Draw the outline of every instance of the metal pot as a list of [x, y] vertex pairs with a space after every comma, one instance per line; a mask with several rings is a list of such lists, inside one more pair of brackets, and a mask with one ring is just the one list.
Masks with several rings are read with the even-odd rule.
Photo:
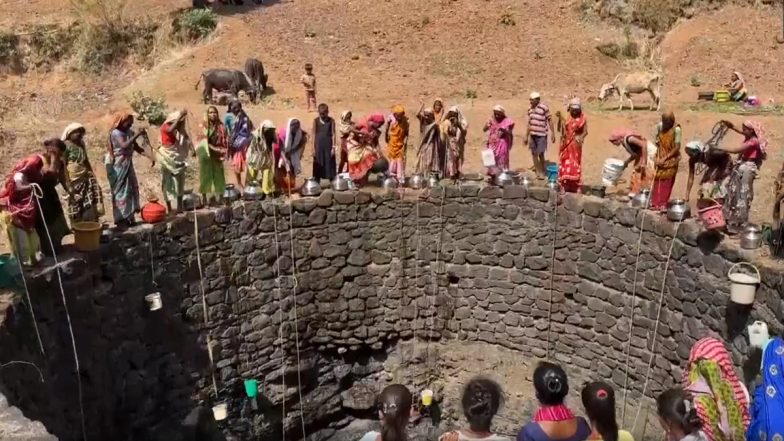
[[690, 217], [690, 208], [687, 202], [683, 199], [672, 199], [667, 204], [667, 209], [666, 213], [667, 217], [670, 221], [677, 222], [682, 221]]
[[263, 195], [260, 185], [257, 181], [254, 180], [247, 183], [244, 189], [242, 196], [243, 200], [250, 201], [255, 201], [261, 199]]
[[646, 188], [645, 189], [641, 189], [638, 193], [634, 195], [631, 200], [631, 206], [634, 208], [647, 208], [649, 203], [650, 195], [650, 190]]
[[339, 175], [337, 176], [336, 176], [332, 183], [332, 189], [335, 191], [345, 191], [349, 189], [350, 187], [350, 183], [348, 179]]
[[502, 186], [517, 184], [519, 180], [519, 173], [513, 172], [508, 170], [503, 170], [500, 174], [495, 177], [495, 183], [497, 186], [504, 187]]
[[387, 190], [395, 190], [398, 186], [398, 181], [395, 177], [389, 176], [384, 179], [382, 183], [382, 187]]
[[321, 192], [321, 188], [319, 182], [313, 177], [307, 178], [300, 191], [300, 195], [307, 197], [314, 197], [319, 196]]
[[421, 174], [413, 174], [410, 179], [409, 184], [411, 188], [416, 190], [423, 189], [426, 185], [426, 181], [423, 175]]
[[224, 191], [223, 196], [224, 203], [229, 204], [236, 201], [241, 197], [239, 193], [233, 184], [227, 184]]
[[186, 190], [183, 192], [182, 201], [183, 207], [181, 208], [187, 211], [191, 211], [196, 209], [201, 208], [201, 200], [200, 196], [196, 194], [191, 190]]
[[759, 226], [752, 224], [748, 224], [740, 235], [740, 242], [741, 248], [750, 250], [759, 248], [762, 243], [762, 230]]
[[529, 189], [532, 183], [532, 182], [528, 176], [523, 176], [521, 180], [520, 179], [520, 184], [527, 190]]
[[437, 173], [431, 173], [430, 177], [428, 180], [428, 187], [433, 188], [435, 188], [440, 186], [440, 181], [439, 177]]

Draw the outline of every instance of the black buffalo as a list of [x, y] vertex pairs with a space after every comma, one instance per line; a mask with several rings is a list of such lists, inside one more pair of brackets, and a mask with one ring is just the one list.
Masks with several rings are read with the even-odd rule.
[[200, 82], [204, 79], [203, 99], [205, 103], [211, 102], [213, 90], [220, 92], [229, 92], [237, 96], [240, 91], [245, 92], [252, 103], [255, 103], [259, 92], [257, 88], [242, 71], [225, 69], [208, 69], [201, 74], [195, 88], [197, 89]]
[[247, 58], [244, 69], [246, 74], [257, 88], [258, 90], [262, 92], [267, 89], [267, 83], [268, 77], [264, 69], [262, 62], [254, 58]]

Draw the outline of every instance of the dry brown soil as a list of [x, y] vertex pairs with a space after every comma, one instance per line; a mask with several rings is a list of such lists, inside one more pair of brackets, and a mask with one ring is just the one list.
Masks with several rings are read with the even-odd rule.
[[[627, 126], [649, 135], [659, 114], [645, 110], [617, 112], [609, 102], [603, 111], [594, 99], [602, 83], [610, 80], [625, 66], [600, 54], [594, 46], [607, 41], [622, 41], [623, 30], [579, 16], [576, 3], [568, 0], [357, 0], [336, 2], [331, 0], [267, 1], [268, 6], [219, 7], [221, 21], [216, 34], [198, 46], [177, 48], [157, 56], [158, 63], [148, 71], [132, 65], [120, 66], [99, 78], [80, 75], [62, 66], [49, 73], [29, 72], [23, 75], [0, 78], [0, 101], [11, 107], [0, 124], [0, 169], [5, 173], [16, 159], [36, 148], [42, 137], [58, 135], [67, 122], [80, 121], [88, 127], [91, 160], [99, 170], [112, 110], [128, 109], [125, 97], [134, 89], [165, 96], [172, 107], [184, 107], [197, 116], [189, 122], [194, 130], [205, 109], [194, 86], [202, 69], [217, 67], [241, 67], [248, 56], [263, 60], [275, 92], [248, 111], [256, 123], [268, 118], [281, 126], [291, 116], [310, 122], [299, 80], [304, 63], [313, 62], [318, 80], [319, 100], [328, 103], [334, 116], [349, 108], [358, 116], [402, 102], [410, 112], [440, 96], [448, 105], [461, 105], [471, 125], [464, 172], [479, 172], [484, 139], [481, 129], [495, 103], [502, 103], [523, 132], [528, 92], [538, 90], [552, 109], [562, 109], [567, 96], [575, 94], [585, 99], [590, 128], [583, 159], [586, 184], [599, 183], [603, 160], [624, 154], [605, 140], [613, 128]], [[722, 118], [740, 123], [748, 117], [708, 110], [690, 111], [699, 90], [691, 85], [692, 77], [701, 80], [700, 90], [715, 90], [735, 68], [745, 72], [751, 91], [765, 102], [781, 102], [782, 47], [774, 41], [781, 30], [778, 9], [728, 7], [679, 23], [661, 42], [664, 82], [664, 106], [675, 110], [686, 140], [708, 137], [712, 125]], [[56, 0], [0, 0], [0, 26], [19, 30], [31, 24], [72, 21], [67, 2]], [[766, 125], [771, 141], [770, 156], [757, 183], [752, 218], [757, 221], [770, 221], [773, 176], [782, 165], [782, 117], [776, 113], [756, 117]], [[189, 1], [136, 0], [129, 5], [125, 15], [157, 18], [174, 9], [189, 6]], [[135, 162], [146, 192], [157, 191], [159, 176], [142, 157]], [[528, 169], [532, 163], [526, 148], [518, 141], [512, 152], [512, 168]], [[684, 159], [673, 196], [684, 196], [686, 176]], [[640, 96], [635, 102], [644, 110], [649, 98]], [[500, 24], [502, 16], [512, 17], [515, 26]], [[557, 160], [557, 149], [549, 149], [547, 159]], [[477, 91], [476, 100], [466, 99], [467, 90]], [[738, 135], [730, 135], [725, 142], [740, 143]]]

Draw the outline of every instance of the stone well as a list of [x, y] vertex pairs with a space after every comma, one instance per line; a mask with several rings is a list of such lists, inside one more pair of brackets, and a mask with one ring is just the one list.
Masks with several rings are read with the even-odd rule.
[[[303, 426], [309, 440], [352, 439], [373, 424], [375, 392], [390, 382], [403, 382], [417, 392], [427, 385], [435, 389], [439, 407], [434, 424], [427, 418], [414, 429], [419, 439], [430, 439], [461, 420], [458, 396], [466, 378], [479, 373], [496, 378], [507, 391], [507, 404], [495, 423], [500, 432], [514, 434], [533, 409], [530, 375], [537, 361], [548, 357], [566, 366], [572, 378], [571, 403], [580, 410], [578, 392], [584, 380], [606, 379], [618, 388], [618, 398], [626, 397], [625, 426], [652, 439], [659, 429], [646, 423], [652, 396], [677, 383], [691, 344], [710, 332], [726, 339], [740, 368], [748, 349], [744, 329], [749, 320], [764, 319], [775, 333], [782, 331], [782, 266], [760, 260], [731, 243], [711, 244], [692, 220], [677, 226], [657, 216], [612, 201], [574, 195], [565, 195], [556, 211], [556, 194], [540, 189], [463, 186], [430, 193], [406, 192], [404, 197], [363, 192], [324, 193], [318, 198], [236, 204], [231, 222], [219, 224], [213, 211], [190, 213], [168, 223], [111, 233], [111, 240], [98, 253], [61, 255], [61, 270], [79, 358], [87, 439], [181, 440], [180, 421], [203, 400], [214, 403], [212, 375], [231, 416], [219, 429], [240, 439], [303, 439]], [[29, 418], [40, 421], [61, 440], [83, 439], [71, 341], [54, 265], [27, 277], [45, 355], [39, 349], [29, 308], [21, 296], [8, 308], [0, 336], [0, 361], [25, 360], [37, 363], [46, 379], [42, 384], [36, 370], [17, 367], [0, 370], [0, 391]], [[729, 308], [727, 271], [734, 262], [755, 262], [764, 277], [752, 309]], [[261, 384], [257, 411], [245, 401], [243, 382], [248, 377]], [[149, 312], [143, 296], [155, 291], [162, 293], [163, 309]], [[208, 338], [213, 342], [213, 364], [206, 351]], [[209, 308], [205, 326], [203, 304]]]

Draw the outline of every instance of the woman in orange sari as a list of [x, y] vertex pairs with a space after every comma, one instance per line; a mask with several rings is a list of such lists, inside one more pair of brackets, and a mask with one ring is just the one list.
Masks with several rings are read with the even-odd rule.
[[651, 210], [664, 210], [671, 195], [674, 185], [679, 165], [681, 145], [681, 127], [675, 124], [675, 115], [671, 112], [664, 112], [661, 118], [661, 123], [657, 124], [655, 134], [655, 142], [657, 146], [655, 165], [656, 169], [652, 186], [650, 206]]
[[559, 151], [560, 164], [559, 173], [559, 182], [562, 189], [566, 192], [576, 193], [580, 191], [582, 183], [582, 174], [581, 165], [582, 149], [584, 141], [588, 133], [587, 128], [587, 123], [585, 115], [582, 111], [580, 99], [574, 98], [569, 103], [568, 109], [569, 113], [569, 118], [564, 127], [564, 132]]

